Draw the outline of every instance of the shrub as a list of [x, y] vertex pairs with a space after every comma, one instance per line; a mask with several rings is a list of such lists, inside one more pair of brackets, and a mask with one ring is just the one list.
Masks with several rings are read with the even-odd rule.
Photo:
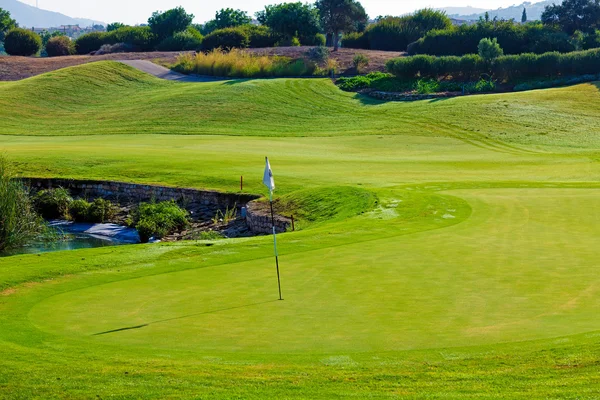
[[109, 54], [118, 53], [133, 52], [137, 50], [130, 44], [124, 43], [117, 43], [115, 44], [105, 44], [100, 47], [100, 49], [95, 52], [96, 55]]
[[370, 49], [369, 39], [367, 34], [364, 32], [354, 32], [344, 35], [342, 38], [342, 47], [346, 48], [361, 49]]
[[415, 91], [420, 94], [428, 94], [438, 92], [440, 87], [439, 83], [437, 80], [429, 79], [420, 79], [416, 82], [415, 87]]
[[181, 230], [188, 226], [188, 212], [184, 209], [180, 208], [174, 201], [168, 201], [159, 203], [153, 202], [140, 204], [133, 215], [133, 223], [139, 234], [142, 242], [148, 242], [151, 237], [161, 238], [178, 230]]
[[74, 45], [72, 41], [68, 37], [64, 36], [58, 36], [49, 39], [46, 45], [46, 52], [49, 57], [61, 56], [65, 56], [70, 55], [75, 53]]
[[566, 52], [575, 50], [574, 46], [570, 43], [569, 36], [564, 33], [538, 23], [518, 24], [513, 21], [481, 21], [473, 25], [466, 25], [454, 26], [444, 29], [432, 30], [408, 46], [409, 55], [423, 54], [436, 55], [456, 55], [460, 56], [475, 52], [478, 44], [482, 39], [494, 37], [507, 54], [518, 54], [527, 52], [542, 53], [550, 51], [557, 51]]
[[0, 252], [24, 245], [36, 238], [44, 229], [44, 222], [35, 212], [29, 194], [25, 189], [22, 183], [15, 178], [4, 159], [0, 157]]
[[175, 33], [172, 37], [169, 37], [163, 40], [156, 48], [157, 50], [162, 51], [181, 51], [196, 50], [200, 48], [202, 44], [202, 35], [197, 31], [193, 28], [189, 28], [187, 31]]
[[324, 64], [328, 60], [330, 56], [330, 49], [324, 46], [317, 46], [319, 47], [314, 47], [309, 49], [306, 53], [306, 56], [311, 60], [319, 64]]
[[94, 222], [103, 223], [115, 217], [116, 211], [115, 207], [110, 201], [100, 198], [96, 198], [89, 208], [88, 217], [89, 222]]
[[539, 55], [531, 53], [501, 56], [486, 63], [479, 55], [466, 55], [459, 58], [437, 57], [420, 55], [389, 60], [386, 66], [387, 70], [400, 78], [436, 78], [440, 76], [451, 75], [455, 78], [460, 77], [464, 79], [478, 79], [484, 74], [490, 74], [503, 81], [510, 81], [523, 78], [548, 77], [554, 77], [570, 75], [577, 75], [596, 74], [600, 69], [600, 49], [592, 49], [586, 51], [574, 52], [563, 54], [555, 52], [546, 53]]
[[278, 40], [270, 29], [265, 26], [245, 25], [234, 29], [243, 30], [249, 38], [248, 46], [254, 48], [274, 47]]
[[357, 73], [360, 73], [363, 68], [369, 65], [369, 60], [367, 56], [361, 53], [357, 53], [353, 58], [353, 63], [355, 70], [356, 68]]
[[[153, 51], [156, 45], [157, 38], [148, 26], [135, 27], [128, 27], [122, 27], [107, 33], [101, 35], [101, 39], [102, 44], [115, 44], [124, 43], [130, 46], [137, 51]], [[195, 29], [196, 34], [200, 34]], [[96, 50], [101, 47], [96, 47]]]
[[480, 57], [486, 61], [490, 61], [503, 55], [504, 53], [502, 49], [498, 43], [496, 38], [491, 39], [485, 38], [479, 42], [478, 47], [478, 53]]
[[224, 52], [218, 49], [205, 53], [199, 53], [195, 55], [189, 54], [180, 55], [173, 69], [183, 73], [215, 76], [248, 78], [253, 77], [309, 76], [313, 74], [316, 68], [315, 64], [301, 60], [292, 60], [286, 57], [272, 57], [265, 55], [255, 55], [239, 49], [234, 49], [228, 52]]
[[355, 91], [368, 88], [386, 91], [401, 91], [405, 89], [406, 81], [401, 81], [390, 74], [379, 72], [372, 72], [366, 75], [351, 77], [343, 77], [338, 79], [336, 83], [343, 91]]
[[89, 213], [91, 204], [84, 199], [75, 200], [70, 203], [68, 213], [72, 220], [78, 222], [87, 222], [89, 219]]
[[16, 28], [11, 30], [6, 34], [4, 42], [5, 51], [10, 55], [21, 56], [30, 56], [38, 53], [42, 46], [42, 41], [40, 36], [33, 32], [25, 29]]
[[73, 200], [67, 189], [60, 187], [58, 188], [48, 189], [39, 191], [34, 198], [34, 204], [37, 211], [39, 213], [46, 219], [66, 218], [68, 215], [69, 206]]
[[402, 17], [387, 17], [382, 19], [368, 28], [367, 33], [370, 49], [402, 51], [406, 50], [409, 44], [417, 40], [430, 31], [435, 30], [448, 29], [452, 26], [451, 21], [444, 12], [430, 9], [424, 9], [416, 12], [414, 14]]
[[97, 50], [105, 43], [105, 38], [106, 34], [102, 32], [90, 32], [92, 33], [85, 34], [81, 36], [75, 40], [75, 47], [77, 54], [83, 55], [84, 54], [88, 54]]
[[301, 46], [301, 43], [298, 37], [292, 37], [290, 38], [285, 38], [277, 42], [275, 46], [280, 47], [297, 47]]
[[250, 38], [248, 32], [243, 29], [235, 28], [227, 28], [216, 30], [203, 38], [202, 49], [208, 51], [220, 48], [222, 49], [247, 48], [250, 43]]

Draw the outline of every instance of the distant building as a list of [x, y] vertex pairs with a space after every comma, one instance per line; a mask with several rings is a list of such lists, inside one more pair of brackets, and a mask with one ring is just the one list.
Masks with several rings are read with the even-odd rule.
[[96, 25], [82, 28], [78, 25], [62, 25], [57, 27], [42, 28], [38, 27], [32, 27], [31, 30], [36, 33], [40, 34], [45, 31], [50, 33], [57, 32], [61, 32], [72, 39], [75, 39], [84, 34], [99, 31], [105, 31], [105, 27], [101, 25]]

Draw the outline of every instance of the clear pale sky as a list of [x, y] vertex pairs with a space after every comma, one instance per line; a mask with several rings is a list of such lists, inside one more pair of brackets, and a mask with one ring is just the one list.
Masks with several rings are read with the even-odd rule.
[[[230, 7], [247, 11], [252, 15], [257, 11], [263, 9], [265, 5], [288, 2], [284, 0], [222, 0], [218, 1], [196, 0], [39, 0], [39, 8], [60, 12], [72, 17], [88, 18], [109, 23], [117, 21], [129, 24], [145, 23], [153, 11], [160, 10], [166, 10], [178, 6], [182, 6], [189, 12], [195, 15], [195, 22], [201, 23], [213, 18], [215, 13], [218, 9]], [[371, 17], [375, 17], [379, 15], [400, 15], [425, 7], [470, 6], [480, 8], [492, 9], [522, 3], [522, 1], [506, 0], [416, 0], [412, 1], [398, 0], [362, 0], [361, 2]], [[35, 6], [37, 0], [20, 0], [23, 2]], [[529, 0], [533, 3], [538, 0]]]

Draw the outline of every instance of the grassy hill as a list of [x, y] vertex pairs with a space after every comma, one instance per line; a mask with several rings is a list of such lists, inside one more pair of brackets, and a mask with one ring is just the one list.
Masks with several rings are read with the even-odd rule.
[[162, 81], [116, 62], [105, 61], [65, 69], [24, 80], [0, 85], [0, 118], [3, 122], [2, 134], [19, 135], [175, 134], [228, 135], [284, 137], [370, 135], [421, 135], [455, 137], [489, 143], [500, 141], [528, 144], [567, 144], [571, 146], [598, 145], [594, 129], [600, 94], [596, 85], [588, 84], [559, 89], [510, 94], [477, 96], [410, 103], [384, 103], [359, 95], [341, 92], [328, 79], [309, 79], [236, 80], [199, 85]]
[[597, 398], [600, 394], [597, 378], [600, 324], [596, 317], [600, 301], [600, 257], [595, 249], [600, 230], [600, 168], [596, 128], [597, 86], [585, 85], [524, 93], [466, 97], [434, 102], [379, 103], [339, 91], [329, 80], [255, 80], [200, 84], [179, 84], [160, 81], [113, 62], [87, 65], [0, 86], [0, 113], [3, 125], [0, 148], [24, 175], [110, 179], [237, 191], [241, 174], [250, 193], [265, 193], [261, 184], [264, 155], [269, 155], [276, 180], [278, 205], [300, 217], [302, 230], [278, 236], [284, 301], [278, 301], [271, 237], [115, 247], [59, 253], [0, 258], [0, 398], [282, 398]]

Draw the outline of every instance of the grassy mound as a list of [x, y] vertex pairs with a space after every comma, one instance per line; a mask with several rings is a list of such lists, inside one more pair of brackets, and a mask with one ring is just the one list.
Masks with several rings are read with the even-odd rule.
[[298, 222], [297, 227], [303, 228], [311, 224], [327, 221], [331, 222], [340, 220], [357, 215], [370, 210], [376, 205], [378, 200], [374, 193], [364, 189], [352, 187], [322, 187], [314, 189], [308, 189], [302, 190], [285, 195], [280, 198], [273, 204], [276, 211], [285, 215], [293, 215]]
[[241, 80], [205, 83], [183, 83], [160, 80], [117, 62], [103, 61], [57, 71], [21, 81], [0, 85], [0, 119], [3, 125], [0, 134], [17, 135], [65, 135], [156, 134], [223, 135], [284, 137], [293, 136], [424, 135], [538, 144], [598, 145], [600, 138], [595, 133], [596, 111], [600, 105], [600, 95], [594, 83], [551, 90], [457, 98], [440, 101], [424, 101], [412, 103], [385, 103], [355, 94], [342, 92], [329, 79], [297, 79]]

